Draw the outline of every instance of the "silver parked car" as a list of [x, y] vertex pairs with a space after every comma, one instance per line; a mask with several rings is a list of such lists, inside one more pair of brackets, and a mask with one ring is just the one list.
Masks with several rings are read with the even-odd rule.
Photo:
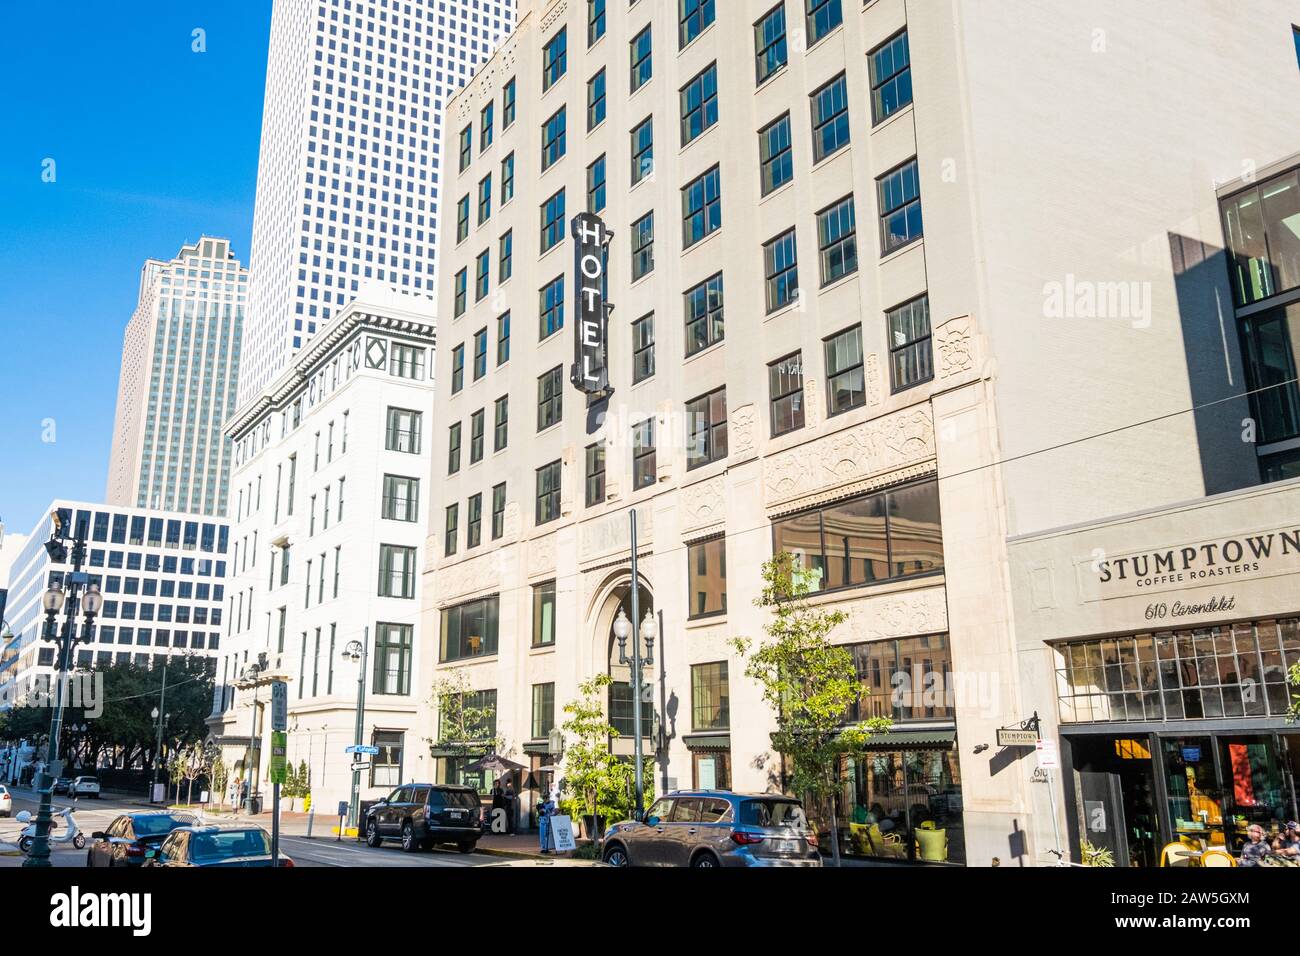
[[690, 866], [695, 867], [822, 866], [815, 833], [811, 829], [799, 800], [776, 794], [742, 794], [725, 791], [676, 791], [657, 800], [645, 816], [644, 822], [626, 821], [609, 828], [602, 842], [602, 859], [613, 866]]

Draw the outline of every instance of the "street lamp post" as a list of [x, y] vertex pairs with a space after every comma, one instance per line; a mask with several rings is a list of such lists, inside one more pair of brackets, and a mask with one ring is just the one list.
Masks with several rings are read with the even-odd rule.
[[167, 666], [164, 662], [162, 674], [159, 705], [152, 710], [152, 716], [158, 723], [154, 761], [152, 786], [150, 794], [150, 802], [154, 802], [158, 781], [160, 767], [163, 727], [166, 716], [160, 717], [165, 705], [165, 699]]
[[[351, 640], [344, 649], [343, 656], [359, 666], [357, 684], [357, 697], [354, 742], [356, 747], [363, 746], [365, 694], [365, 681], [368, 653], [368, 625], [364, 631], [362, 641]], [[352, 785], [349, 804], [348, 827], [359, 827], [360, 777], [361, 770], [355, 768], [352, 772]], [[353, 763], [357, 762], [360, 755], [359, 751], [353, 750]]]
[[[72, 539], [71, 557], [74, 571], [64, 577], [67, 590], [52, 584], [43, 595], [43, 607], [46, 614], [44, 638], [57, 643], [54, 707], [52, 711], [46, 761], [38, 787], [40, 798], [32, 850], [23, 865], [29, 867], [50, 867], [49, 835], [52, 821], [52, 784], [58, 772], [59, 748], [67, 671], [73, 646], [77, 641], [76, 618], [80, 610], [84, 614], [83, 638], [89, 640], [93, 635], [93, 620], [102, 607], [103, 598], [97, 585], [90, 583], [89, 575], [82, 571], [85, 554], [85, 529], [82, 525]], [[53, 562], [64, 563], [68, 558], [67, 537], [63, 532], [62, 520], [56, 511], [51, 539], [44, 545]], [[61, 635], [56, 636], [56, 619], [60, 609], [66, 612]]]
[[245, 687], [251, 686], [254, 693], [250, 721], [250, 734], [249, 759], [252, 765], [251, 769], [246, 765], [245, 773], [246, 796], [244, 802], [245, 813], [251, 816], [253, 803], [255, 797], [254, 788], [255, 780], [260, 783], [260, 768], [261, 740], [258, 728], [259, 704], [258, 698], [259, 678], [262, 669], [256, 662], [245, 667], [241, 676]]
[[[631, 599], [632, 621], [620, 609], [613, 626], [614, 634], [618, 642], [620, 664], [631, 667], [631, 678], [633, 705], [635, 819], [641, 820], [644, 810], [643, 748], [641, 708], [643, 693], [642, 665], [653, 666], [653, 644], [658, 631], [652, 611], [648, 609], [639, 628], [633, 628], [633, 622], [639, 618], [639, 580], [637, 568], [637, 518], [635, 509], [630, 509], [631, 577]], [[628, 636], [632, 636], [632, 657], [626, 655], [626, 644]], [[645, 655], [641, 651], [642, 639], [646, 645]]]

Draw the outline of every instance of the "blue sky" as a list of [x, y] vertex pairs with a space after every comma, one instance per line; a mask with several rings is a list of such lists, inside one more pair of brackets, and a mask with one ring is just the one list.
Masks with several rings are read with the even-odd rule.
[[[135, 304], [141, 264], [147, 257], [172, 258], [183, 244], [205, 233], [232, 238], [235, 255], [248, 264], [271, 1], [265, 0], [155, 0], [119, 3], [65, 0], [55, 5], [6, 3], [0, 15], [0, 519], [14, 532], [27, 533], [53, 496], [103, 500], [124, 328]], [[194, 29], [205, 30], [206, 52], [192, 52]], [[41, 181], [45, 159], [54, 159], [55, 182]], [[54, 420], [54, 442], [43, 441], [46, 418]]]

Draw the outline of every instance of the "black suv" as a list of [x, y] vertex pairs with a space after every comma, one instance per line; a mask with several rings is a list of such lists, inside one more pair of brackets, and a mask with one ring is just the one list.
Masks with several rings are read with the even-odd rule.
[[363, 830], [367, 845], [378, 848], [385, 840], [400, 840], [402, 850], [409, 852], [429, 848], [438, 843], [454, 844], [463, 853], [473, 852], [480, 835], [480, 799], [475, 789], [463, 786], [414, 783], [399, 786], [386, 798], [368, 807]]

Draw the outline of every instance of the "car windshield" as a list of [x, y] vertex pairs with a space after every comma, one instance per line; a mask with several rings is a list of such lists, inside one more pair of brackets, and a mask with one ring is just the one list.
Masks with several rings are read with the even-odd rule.
[[807, 821], [802, 807], [797, 801], [774, 799], [754, 799], [744, 801], [740, 807], [740, 821], [744, 824], [768, 828], [777, 827], [801, 830], [807, 828]]
[[479, 801], [474, 792], [461, 790], [435, 790], [430, 795], [430, 805], [434, 807], [453, 807], [467, 809], [478, 809]]
[[148, 837], [164, 835], [177, 827], [193, 825], [196, 821], [193, 816], [186, 814], [160, 814], [136, 817], [134, 821], [135, 834], [139, 837]]
[[198, 833], [193, 836], [190, 845], [190, 855], [194, 862], [211, 862], [240, 857], [269, 855], [266, 834], [260, 830], [243, 830], [214, 833]]

